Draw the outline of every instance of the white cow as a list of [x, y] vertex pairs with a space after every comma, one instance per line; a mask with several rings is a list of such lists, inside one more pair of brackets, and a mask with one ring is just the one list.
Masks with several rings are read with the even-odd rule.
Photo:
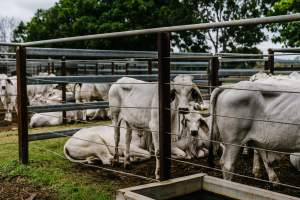
[[[115, 128], [108, 126], [95, 126], [97, 127], [84, 128], [75, 133], [64, 145], [64, 153], [67, 158], [73, 162], [86, 163], [93, 163], [94, 160], [101, 160], [104, 165], [112, 164], [115, 152], [114, 143], [115, 145], [113, 133]], [[145, 146], [146, 142], [146, 135], [135, 133], [132, 139], [130, 154], [131, 155], [130, 160], [133, 162], [143, 161], [151, 158], [150, 151], [144, 150], [148, 148]], [[125, 147], [125, 129], [121, 129], [120, 142], [119, 151], [120, 161], [124, 163]]]
[[[300, 88], [293, 86], [295, 81], [286, 79], [284, 84], [268, 84], [257, 81], [253, 82], [243, 81], [225, 88], [220, 87], [214, 90], [211, 97], [211, 113], [213, 116], [211, 128], [210, 139], [223, 141], [225, 148], [220, 161], [222, 167], [224, 179], [232, 179], [232, 174], [226, 172], [233, 172], [235, 162], [241, 147], [232, 145], [231, 144], [243, 145], [247, 144], [254, 147], [292, 153], [300, 150], [300, 125], [285, 124], [273, 122], [265, 122], [261, 120], [282, 121], [292, 123], [297, 123], [300, 117], [299, 113], [300, 105], [300, 95], [296, 93], [283, 92], [290, 90], [296, 92], [300, 92]], [[273, 182], [280, 182], [271, 165], [270, 158], [273, 153], [258, 150], [260, 155], [268, 172], [269, 180]], [[213, 151], [210, 151], [210, 161], [212, 161]], [[249, 120], [249, 118], [259, 120]], [[287, 84], [290, 87], [287, 90]]]
[[290, 156], [290, 161], [293, 166], [299, 171], [300, 171], [300, 153], [295, 153], [291, 155]]
[[[30, 103], [35, 96], [39, 95], [44, 96], [48, 93], [52, 91], [57, 85], [58, 84], [45, 84], [41, 85], [28, 85], [27, 88], [27, 95]], [[47, 73], [41, 73], [36, 77], [40, 78], [47, 77], [51, 77], [55, 76], [55, 74], [51, 74], [47, 75]]]
[[[106, 83], [98, 83], [94, 84], [90, 83], [84, 83], [82, 84], [76, 84], [74, 87], [75, 95], [75, 99], [76, 103], [85, 103], [95, 101], [99, 101], [108, 100], [108, 93], [110, 86], [110, 84]], [[83, 120], [86, 120], [87, 115], [87, 111], [85, 110], [83, 110]]]
[[[156, 83], [151, 83], [131, 78], [125, 77], [120, 79], [114, 84], [111, 87], [109, 91], [109, 105], [111, 109], [112, 121], [115, 128], [115, 133], [116, 159], [118, 159], [118, 148], [120, 133], [119, 127], [121, 120], [125, 122], [127, 130], [126, 137], [126, 146], [124, 167], [128, 166], [130, 163], [130, 143], [132, 135], [132, 129], [136, 128], [149, 129], [152, 133], [152, 137], [155, 151], [156, 159], [158, 159], [159, 152], [158, 129], [159, 119], [157, 106], [158, 108], [158, 88]], [[186, 75], [180, 75], [174, 78], [174, 84], [171, 85], [171, 96], [173, 101], [172, 106], [173, 109], [178, 109], [180, 113], [188, 111], [189, 107], [189, 103], [193, 97], [198, 97], [203, 102], [200, 91], [193, 83], [193, 77]], [[173, 111], [171, 116], [172, 124], [171, 132], [177, 132], [178, 130], [177, 116], [178, 116], [177, 112]], [[155, 172], [156, 178], [159, 178], [159, 168], [160, 168], [158, 160], [156, 160], [156, 168]], [[173, 140], [178, 138], [173, 136]], [[139, 109], [131, 108], [133, 107], [137, 107]]]
[[17, 83], [16, 76], [10, 77], [6, 77], [8, 76], [4, 74], [0, 74], [0, 89], [1, 101], [5, 110], [6, 110], [5, 117], [5, 119], [4, 120], [12, 122], [12, 112], [15, 110], [17, 113]]
[[186, 156], [185, 157], [186, 159], [197, 158], [201, 158], [207, 155], [208, 153], [208, 148], [209, 131], [210, 119], [211, 117], [204, 118], [199, 112], [194, 109], [193, 105], [191, 109], [190, 107], [190, 113], [186, 114], [183, 115], [183, 119], [181, 120], [182, 126], [182, 132], [177, 142], [176, 141], [176, 146], [185, 152]]
[[[49, 126], [59, 125], [63, 123], [63, 119], [62, 112], [50, 112], [48, 113], [35, 113], [31, 118], [29, 125], [30, 128], [38, 127]], [[78, 116], [80, 111], [67, 111], [66, 114], [67, 122], [70, 122], [76, 119], [77, 119]]]

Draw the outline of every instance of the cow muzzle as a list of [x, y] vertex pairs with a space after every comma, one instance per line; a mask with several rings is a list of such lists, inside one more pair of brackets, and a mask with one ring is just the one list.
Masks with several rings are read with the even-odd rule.
[[198, 135], [198, 130], [191, 130], [191, 136], [195, 136], [194, 137]]

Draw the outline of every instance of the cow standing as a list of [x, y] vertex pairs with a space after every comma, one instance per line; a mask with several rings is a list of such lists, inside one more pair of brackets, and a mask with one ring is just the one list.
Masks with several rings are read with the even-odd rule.
[[[215, 89], [211, 97], [211, 113], [213, 117], [211, 127], [210, 139], [224, 142], [225, 148], [220, 161], [225, 179], [231, 179], [234, 168], [241, 146], [246, 144], [252, 147], [286, 152], [291, 153], [300, 151], [300, 127], [299, 122], [300, 114], [300, 89], [296, 87], [292, 87], [292, 82], [289, 83], [289, 89], [294, 92], [288, 92], [286, 85], [274, 84], [273, 85], [264, 83], [244, 81], [233, 85]], [[280, 182], [277, 176], [272, 168], [271, 163], [268, 159], [270, 152], [258, 150], [261, 157], [268, 172], [269, 180], [273, 182]], [[213, 151], [210, 149], [210, 161], [212, 161]], [[275, 121], [286, 122], [288, 123], [279, 123]], [[288, 82], [293, 80], [284, 80]]]

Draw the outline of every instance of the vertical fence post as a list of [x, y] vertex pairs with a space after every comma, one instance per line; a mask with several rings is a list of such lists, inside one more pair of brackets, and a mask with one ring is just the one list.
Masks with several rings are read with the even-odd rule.
[[18, 132], [19, 154], [19, 159], [20, 163], [24, 164], [28, 164], [28, 118], [27, 101], [28, 103], [27, 95], [27, 91], [26, 70], [26, 48], [24, 47], [18, 46], [16, 52], [16, 61], [17, 83], [17, 106], [18, 112], [17, 116], [18, 118]]
[[274, 74], [274, 53], [273, 49], [268, 49], [268, 55], [269, 53], [268, 58], [268, 67], [271, 74]]
[[111, 64], [111, 74], [114, 75], [115, 69], [115, 65], [113, 61]]
[[219, 84], [219, 77], [218, 75], [220, 64], [219, 60], [217, 56], [214, 56], [210, 59], [209, 64], [209, 72], [208, 76], [209, 80], [209, 86], [213, 86], [211, 87], [210, 88], [210, 94], [213, 91], [214, 87], [219, 86], [220, 82]]
[[95, 74], [98, 75], [98, 62], [96, 62], [95, 69]]
[[148, 60], [148, 74], [151, 75], [152, 73], [152, 60]]
[[[61, 76], [66, 76], [66, 60], [65, 55], [63, 58], [62, 56], [61, 65]], [[62, 103], [66, 103], [66, 84], [64, 83], [61, 84], [62, 88]], [[62, 111], [62, 114], [63, 124], [66, 124], [67, 122], [66, 115], [66, 111]]]
[[128, 75], [129, 73], [129, 63], [126, 63], [125, 66], [125, 74]]
[[171, 134], [167, 134], [171, 132], [171, 122], [170, 99], [170, 33], [158, 33], [158, 64], [159, 68], [158, 73], [158, 79], [159, 101], [159, 149], [160, 155], [159, 153], [160, 171], [160, 180], [165, 180], [170, 179], [171, 163], [170, 159], [171, 157]]

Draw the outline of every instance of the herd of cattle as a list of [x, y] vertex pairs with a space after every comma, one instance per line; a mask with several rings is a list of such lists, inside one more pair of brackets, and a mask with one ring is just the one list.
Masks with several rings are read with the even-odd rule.
[[[244, 81], [234, 84], [221, 86], [215, 89], [211, 95], [210, 106], [205, 104], [199, 89], [193, 81], [193, 77], [188, 75], [177, 75], [171, 83], [171, 132], [165, 134], [170, 134], [172, 139], [171, 150], [172, 158], [187, 159], [209, 157], [210, 162], [214, 160], [213, 156], [222, 151], [220, 162], [223, 172], [223, 178], [231, 180], [237, 158], [243, 147], [258, 148], [254, 150], [253, 167], [253, 173], [255, 177], [261, 176], [260, 158], [262, 160], [270, 181], [278, 184], [279, 180], [272, 166], [273, 162], [290, 153], [290, 161], [295, 168], [300, 170], [300, 146], [300, 111], [300, 74], [294, 72], [287, 76], [280, 75], [276, 76], [263, 73], [258, 73], [252, 76], [249, 81]], [[72, 162], [84, 162], [91, 163], [95, 160], [101, 160], [103, 164], [113, 164], [113, 162], [122, 162], [126, 168], [132, 162], [139, 162], [150, 159], [153, 154], [156, 158], [156, 166], [155, 175], [158, 179], [160, 167], [158, 162], [159, 150], [158, 132], [159, 126], [158, 99], [158, 87], [157, 83], [151, 83], [131, 78], [124, 77], [112, 84], [71, 84], [67, 86], [67, 101], [86, 102], [108, 100], [110, 109], [101, 109], [81, 111], [67, 111], [67, 119], [72, 120], [83, 120], [101, 118], [112, 118], [112, 124], [105, 126], [97, 126], [89, 128], [83, 128], [73, 135], [66, 143], [64, 147], [64, 154]], [[30, 105], [58, 104], [61, 100], [62, 93], [54, 83], [53, 85], [36, 85], [28, 86], [28, 97]], [[16, 107], [16, 77], [9, 77], [0, 74], [1, 84], [0, 89], [1, 101], [6, 112], [5, 120], [12, 121], [12, 112]], [[30, 127], [62, 124], [62, 112], [47, 113], [33, 114], [30, 121]], [[202, 111], [209, 108], [210, 116], [202, 116]], [[40, 74], [40, 76], [55, 76], [46, 74]]]
[[[110, 84], [90, 84], [87, 83], [83, 84], [68, 84], [66, 87], [66, 96], [67, 102], [71, 102], [82, 103], [86, 102], [108, 100], [107, 96]], [[28, 85], [27, 88], [28, 103], [32, 106], [47, 105], [53, 105], [62, 103], [62, 91], [58, 84], [46, 84], [42, 85]], [[4, 120], [11, 122], [13, 119], [13, 112], [17, 112], [17, 83], [16, 76], [8, 77], [4, 74], [0, 74], [0, 92], [1, 102], [5, 112]], [[89, 110], [67, 111], [66, 114], [67, 121], [73, 121], [101, 119], [106, 119], [110, 118], [109, 109], [87, 109]], [[62, 124], [63, 120], [62, 112], [50, 112], [48, 113], [30, 113], [32, 114], [29, 125], [31, 127], [36, 127]], [[37, 78], [42, 78], [46, 76], [55, 76], [54, 74], [40, 73]]]

